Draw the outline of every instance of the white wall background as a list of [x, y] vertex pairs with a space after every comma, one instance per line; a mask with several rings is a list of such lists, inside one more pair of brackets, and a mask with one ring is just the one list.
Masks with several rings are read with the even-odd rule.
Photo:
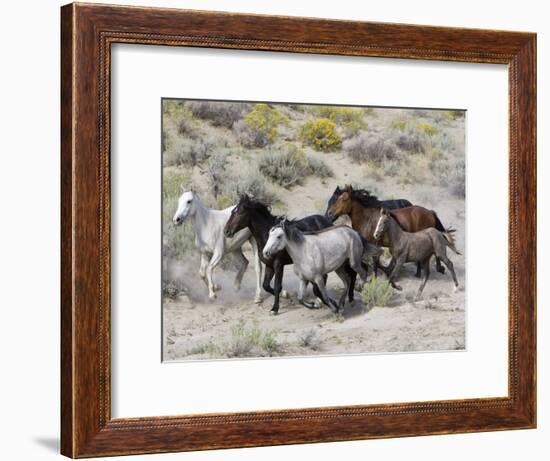
[[[63, 3], [57, 0], [9, 2], [2, 9], [2, 71], [0, 75], [0, 269], [0, 288], [2, 372], [0, 383], [0, 429], [3, 436], [0, 451], [2, 458], [11, 460], [26, 459], [40, 460], [58, 458], [59, 406], [59, 49], [59, 6]], [[548, 158], [544, 155], [550, 147], [546, 131], [550, 102], [547, 84], [550, 80], [550, 17], [543, 1], [464, 1], [458, 2], [390, 0], [384, 2], [276, 0], [164, 0], [122, 1], [118, 3], [130, 4], [318, 17], [531, 31], [538, 32], [539, 208], [539, 280], [545, 281], [544, 260], [550, 256], [548, 240], [543, 238], [550, 230], [550, 220], [547, 214], [550, 185], [545, 179], [549, 172]], [[462, 460], [469, 455], [486, 456], [504, 461], [522, 458], [537, 460], [547, 458], [550, 417], [548, 373], [550, 346], [548, 335], [548, 317], [549, 292], [541, 282], [538, 299], [539, 340], [539, 430], [522, 431], [263, 448], [139, 457], [135, 459], [229, 460], [330, 459], [383, 459]]]

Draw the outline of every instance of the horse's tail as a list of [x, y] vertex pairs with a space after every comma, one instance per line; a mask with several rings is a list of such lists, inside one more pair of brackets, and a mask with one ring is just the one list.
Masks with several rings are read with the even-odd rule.
[[360, 236], [361, 241], [363, 245], [363, 259], [373, 256], [373, 257], [378, 256], [382, 253], [383, 249], [378, 246], [371, 243], [366, 239], [364, 237]]
[[435, 222], [435, 226], [434, 227], [439, 231], [444, 233], [447, 232], [453, 232], [455, 231], [451, 229], [449, 230], [445, 229], [445, 228], [441, 222], [436, 212], [434, 211], [432, 211], [434, 218]]
[[456, 249], [455, 243], [455, 239], [453, 235], [451, 234], [455, 232], [455, 230], [450, 228], [449, 229], [443, 232], [442, 231], [443, 238], [444, 237], [448, 247], [452, 249], [457, 255], [458, 255], [462, 254]]

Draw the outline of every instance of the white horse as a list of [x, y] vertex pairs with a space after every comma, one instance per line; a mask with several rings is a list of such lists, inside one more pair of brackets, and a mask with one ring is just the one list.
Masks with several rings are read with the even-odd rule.
[[[372, 255], [379, 255], [381, 250], [360, 237], [358, 233], [349, 226], [335, 226], [312, 232], [302, 232], [291, 222], [284, 220], [279, 224], [273, 227], [270, 231], [268, 240], [264, 247], [263, 254], [267, 258], [285, 248], [293, 260], [295, 273], [300, 278], [299, 301], [304, 305], [303, 294], [308, 281], [314, 283], [314, 293], [336, 313], [344, 306], [345, 300], [351, 281], [350, 275], [346, 270], [346, 260], [353, 270], [358, 273], [362, 281], [366, 281], [367, 273], [362, 263], [364, 257]], [[345, 286], [338, 304], [328, 296], [325, 284], [324, 275], [335, 271]]]
[[233, 254], [238, 265], [238, 269], [235, 281], [235, 289], [239, 289], [245, 271], [249, 263], [242, 251], [243, 244], [248, 241], [252, 247], [254, 255], [254, 263], [256, 275], [256, 292], [254, 301], [259, 304], [262, 300], [261, 295], [261, 287], [262, 269], [257, 245], [248, 228], [243, 229], [230, 238], [224, 236], [224, 227], [230, 216], [234, 206], [221, 210], [208, 209], [194, 191], [190, 190], [182, 193], [178, 201], [178, 207], [173, 218], [174, 225], [180, 225], [187, 219], [192, 219], [195, 236], [195, 243], [200, 252], [201, 258], [199, 273], [207, 285], [210, 299], [213, 300], [217, 297], [215, 292], [220, 287], [213, 282], [212, 275], [214, 269], [228, 252]]

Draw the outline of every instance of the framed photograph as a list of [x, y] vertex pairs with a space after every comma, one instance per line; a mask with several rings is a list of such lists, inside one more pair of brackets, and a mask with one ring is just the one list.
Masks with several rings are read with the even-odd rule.
[[70, 458], [531, 428], [536, 427], [536, 35], [527, 33], [99, 5], [71, 4], [61, 8], [62, 94], [61, 452]]

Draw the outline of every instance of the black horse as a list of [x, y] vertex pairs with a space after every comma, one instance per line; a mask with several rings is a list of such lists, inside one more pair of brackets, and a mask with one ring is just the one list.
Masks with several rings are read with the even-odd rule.
[[[268, 239], [270, 229], [281, 221], [282, 217], [272, 215], [269, 209], [264, 203], [252, 199], [246, 194], [241, 196], [239, 203], [235, 207], [224, 229], [225, 237], [231, 237], [241, 229], [248, 227], [256, 241], [258, 245], [260, 256], [266, 268], [263, 284], [264, 290], [272, 294], [275, 298], [271, 313], [277, 315], [279, 308], [279, 301], [282, 285], [284, 266], [294, 263], [285, 249], [267, 259], [263, 254], [263, 249]], [[332, 226], [332, 221], [324, 216], [320, 215], [312, 215], [301, 219], [294, 221], [297, 228], [303, 232], [316, 231]], [[350, 304], [354, 299], [354, 290], [357, 273], [347, 264], [346, 270], [352, 279], [348, 293], [348, 297]], [[314, 294], [321, 299], [323, 298], [316, 284], [313, 285]], [[274, 289], [269, 284], [275, 275]], [[306, 307], [313, 308], [313, 304], [303, 303]]]
[[[396, 209], [409, 207], [414, 205], [408, 200], [406, 199], [393, 199], [391, 200], [378, 200], [380, 207], [383, 207], [387, 209]], [[339, 196], [343, 193], [345, 189], [337, 186], [335, 190], [330, 198], [328, 202], [326, 211], [325, 216], [330, 219], [328, 215], [328, 211], [333, 204], [335, 203]], [[370, 195], [368, 191], [363, 190], [359, 190], [356, 192], [361, 192], [365, 194]], [[332, 218], [333, 222], [336, 218]]]

